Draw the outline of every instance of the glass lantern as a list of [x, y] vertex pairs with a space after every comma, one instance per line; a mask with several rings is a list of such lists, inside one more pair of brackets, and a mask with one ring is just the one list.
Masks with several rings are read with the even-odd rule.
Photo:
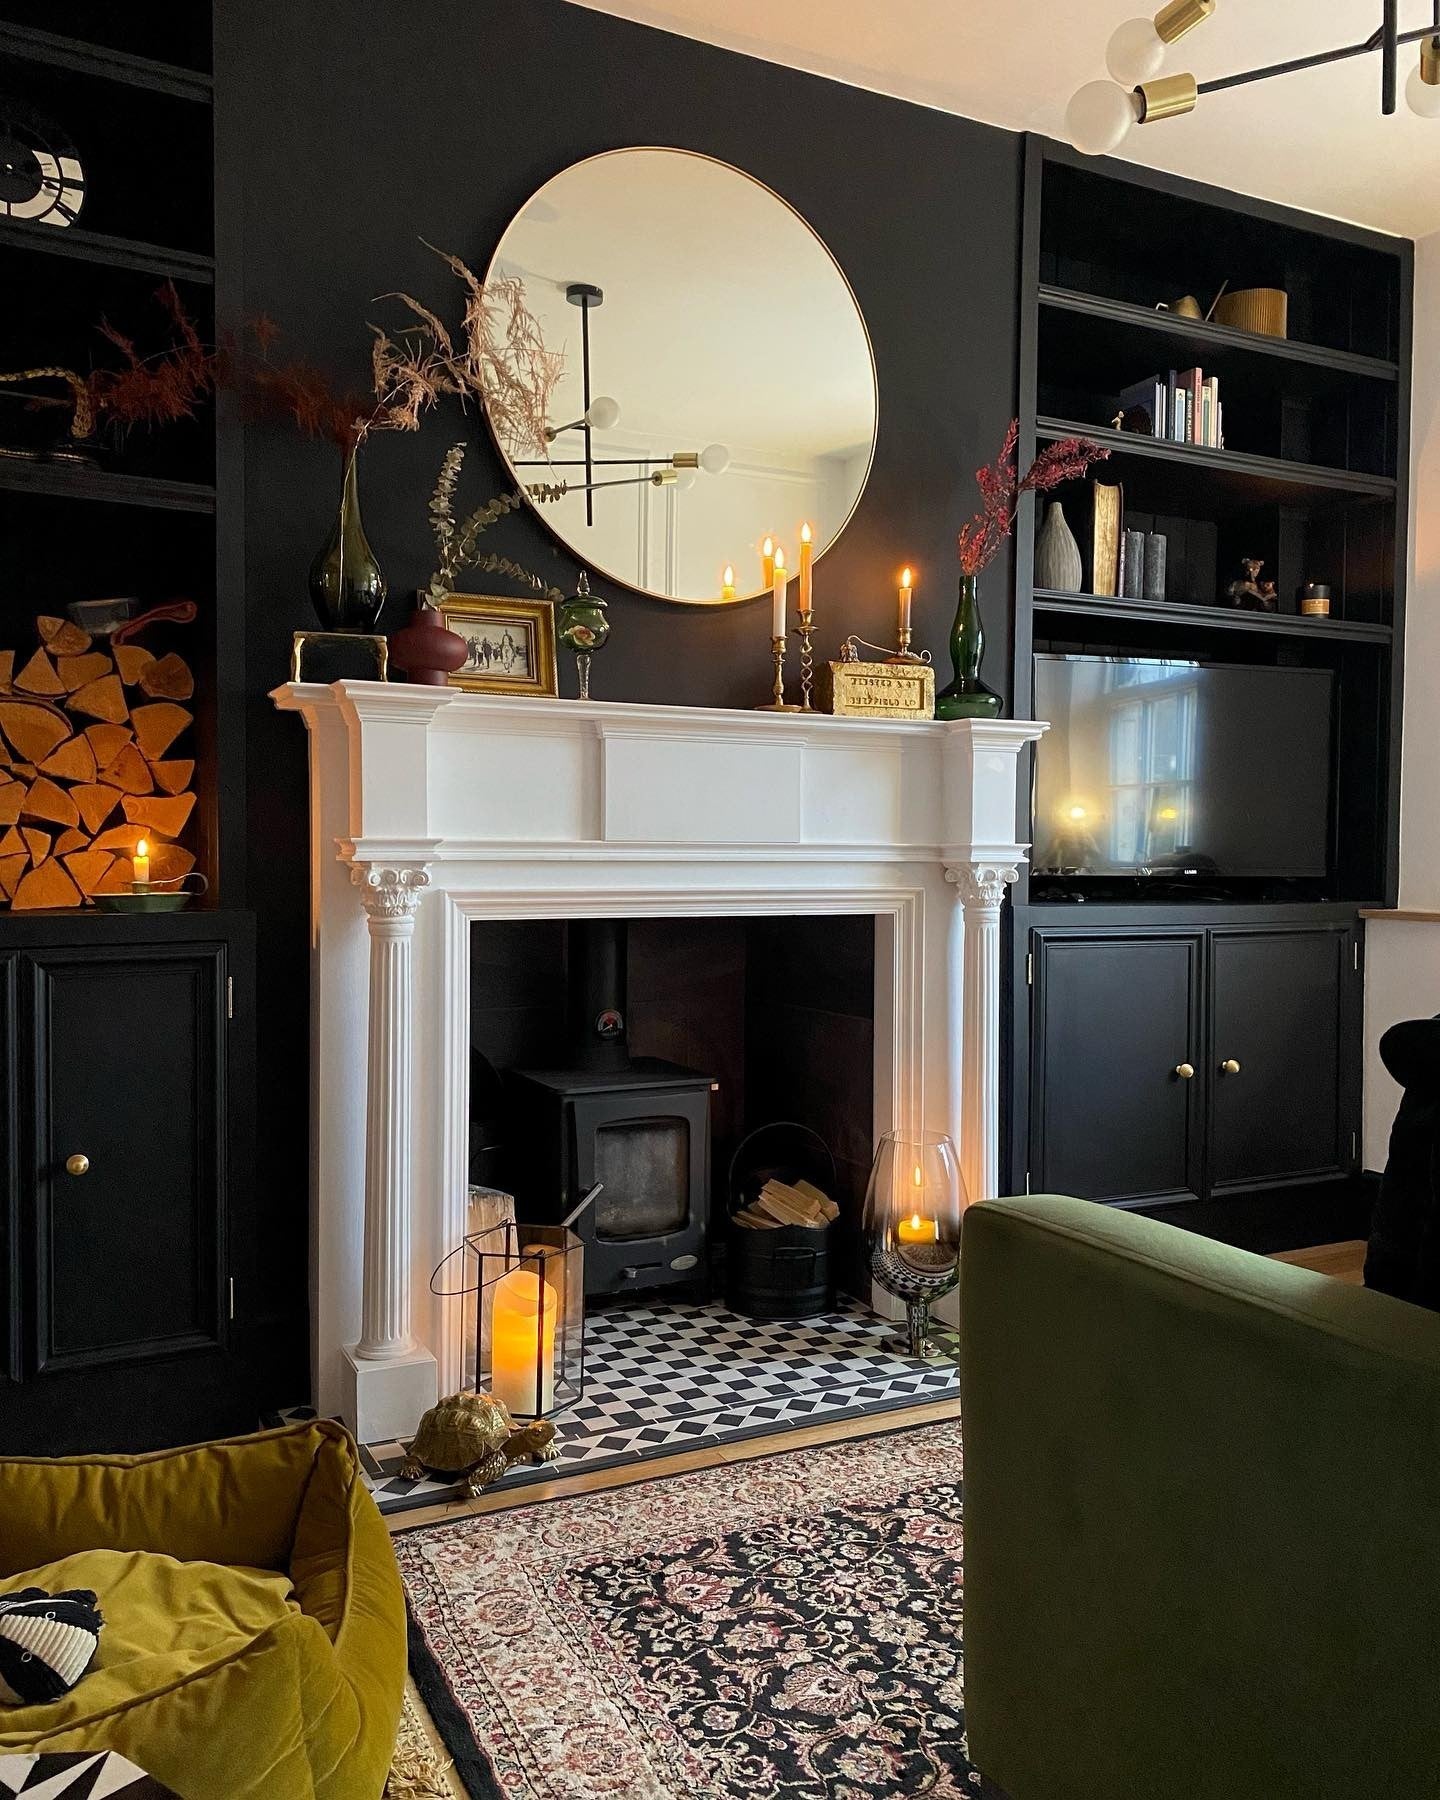
[[562, 602], [557, 622], [557, 640], [576, 654], [579, 698], [584, 701], [590, 699], [589, 682], [591, 656], [604, 647], [611, 631], [605, 602], [591, 592], [587, 575], [583, 570], [579, 576], [576, 594]]
[[518, 1423], [553, 1418], [580, 1399], [584, 1385], [584, 1274], [582, 1241], [565, 1226], [538, 1226], [503, 1222], [464, 1240], [476, 1287], [475, 1388], [503, 1404]]
[[968, 1199], [954, 1143], [946, 1134], [888, 1132], [880, 1140], [867, 1189], [864, 1223], [873, 1279], [885, 1291], [906, 1303], [906, 1337], [901, 1349], [911, 1358], [932, 1360], [938, 1354], [930, 1336], [929, 1307], [958, 1284], [961, 1216]]

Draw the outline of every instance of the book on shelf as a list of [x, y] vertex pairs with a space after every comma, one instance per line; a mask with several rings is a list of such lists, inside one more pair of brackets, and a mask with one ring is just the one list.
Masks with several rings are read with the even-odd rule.
[[1157, 374], [1123, 389], [1118, 396], [1121, 415], [1141, 412], [1149, 419], [1152, 435], [1166, 441], [1215, 448], [1223, 447], [1223, 420], [1217, 376], [1206, 377], [1199, 367], [1183, 371], [1170, 370], [1165, 376]]
[[1123, 488], [1119, 485], [1092, 480], [1091, 591], [1096, 597], [1115, 597], [1119, 591], [1120, 558], [1123, 505]]

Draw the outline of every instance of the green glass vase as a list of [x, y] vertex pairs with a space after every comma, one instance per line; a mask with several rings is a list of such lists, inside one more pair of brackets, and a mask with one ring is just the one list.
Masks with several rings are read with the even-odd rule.
[[591, 592], [586, 574], [582, 571], [579, 577], [576, 594], [564, 601], [560, 609], [557, 624], [558, 642], [576, 654], [579, 698], [586, 701], [590, 698], [589, 682], [591, 656], [604, 646], [611, 631], [605, 603]]
[[974, 718], [999, 718], [1003, 703], [1001, 697], [980, 678], [985, 640], [978, 600], [976, 575], [961, 575], [958, 605], [950, 636], [950, 654], [955, 679], [935, 698], [935, 718], [943, 720]]
[[365, 536], [358, 498], [357, 471], [358, 456], [353, 452], [346, 459], [339, 512], [331, 532], [312, 563], [309, 572], [309, 593], [323, 629], [333, 632], [373, 633], [387, 593], [385, 578]]

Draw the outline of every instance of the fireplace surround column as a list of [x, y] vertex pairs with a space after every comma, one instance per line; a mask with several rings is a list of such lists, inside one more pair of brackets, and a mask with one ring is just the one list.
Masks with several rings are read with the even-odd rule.
[[369, 936], [364, 1218], [360, 1332], [358, 1341], [345, 1349], [346, 1417], [361, 1441], [388, 1440], [413, 1431], [421, 1413], [436, 1400], [436, 1363], [430, 1352], [415, 1341], [412, 1328], [411, 1179], [413, 1088], [413, 941], [416, 907], [431, 878], [426, 866], [354, 863], [350, 873], [366, 911]]
[[956, 888], [963, 915], [961, 1142], [959, 1146], [962, 1171], [971, 1202], [994, 1197], [998, 1188], [1001, 1079], [1000, 1015], [1001, 1011], [1000, 914], [1006, 887], [1017, 879], [1018, 866], [998, 862], [977, 862], [947, 866], [946, 879]]

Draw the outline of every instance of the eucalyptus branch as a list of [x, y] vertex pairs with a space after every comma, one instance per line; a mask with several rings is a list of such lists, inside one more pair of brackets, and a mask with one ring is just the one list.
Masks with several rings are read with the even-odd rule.
[[460, 442], [447, 451], [428, 507], [438, 551], [438, 565], [429, 582], [429, 602], [436, 606], [453, 590], [456, 579], [465, 568], [484, 573], [503, 573], [556, 601], [564, 600], [564, 594], [508, 558], [494, 554], [480, 555], [478, 547], [482, 534], [499, 519], [523, 506], [523, 498], [518, 492], [499, 495], [472, 511], [458, 527], [454, 517], [454, 503], [467, 446]]

